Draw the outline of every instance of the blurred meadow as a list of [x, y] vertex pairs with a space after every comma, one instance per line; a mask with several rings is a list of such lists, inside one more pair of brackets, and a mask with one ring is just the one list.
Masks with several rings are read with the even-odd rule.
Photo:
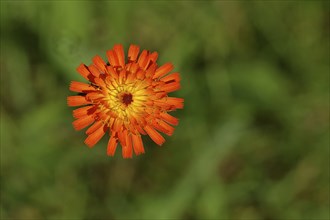
[[[323, 1], [119, 1], [7, 1], [1, 0], [1, 154], [1, 219], [52, 219], [56, 220], [101, 219], [163, 219], [280, 220], [329, 220], [329, 1]], [[72, 126], [72, 108], [66, 105], [66, 96], [75, 94], [67, 89], [71, 80], [84, 81], [75, 70], [80, 63], [90, 64], [93, 56], [97, 54], [106, 59], [106, 51], [118, 43], [123, 43], [126, 53], [131, 43], [159, 53], [159, 63], [172, 62], [182, 78], [182, 88], [171, 95], [185, 98], [185, 109], [171, 113], [180, 119], [179, 125], [161, 148], [144, 136], [146, 154], [124, 160], [118, 147], [115, 157], [108, 157], [105, 152], [108, 138], [104, 137], [92, 150], [83, 143], [85, 136], [84, 131], [76, 132]]]

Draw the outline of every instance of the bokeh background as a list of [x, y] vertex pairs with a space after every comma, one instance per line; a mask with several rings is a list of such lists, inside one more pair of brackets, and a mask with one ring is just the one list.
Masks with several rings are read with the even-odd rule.
[[[329, 220], [329, 1], [210, 1], [206, 2], [184, 1], [94, 1], [1, 1], [1, 219], [116, 219], [163, 219], [302, 220]], [[158, 147], [148, 137], [144, 138], [146, 154], [127, 160], [122, 159], [119, 147], [114, 158], [106, 156], [107, 138], [103, 138], [92, 150], [83, 144], [84, 131], [76, 132], [72, 127], [72, 108], [66, 106], [66, 97], [73, 94], [67, 89], [71, 80], [83, 80], [75, 70], [81, 62], [89, 64], [96, 53], [106, 59], [105, 52], [117, 43], [123, 43], [126, 52], [130, 42], [159, 53], [159, 64], [171, 61], [182, 75], [182, 89], [172, 95], [185, 98], [185, 108], [172, 113], [181, 120], [172, 137], [167, 137], [164, 146]]]

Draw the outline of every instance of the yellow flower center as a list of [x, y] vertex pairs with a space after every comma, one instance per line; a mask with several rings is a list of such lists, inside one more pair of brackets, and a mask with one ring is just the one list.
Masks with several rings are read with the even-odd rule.
[[138, 80], [131, 83], [120, 82], [116, 80], [111, 80], [111, 82], [107, 82], [107, 87], [105, 99], [106, 101], [103, 105], [103, 109], [107, 110], [109, 116], [114, 115], [118, 118], [125, 122], [129, 122], [132, 117], [137, 118], [143, 116], [144, 112], [144, 102], [148, 99], [148, 95], [145, 87], [142, 81]]
[[121, 96], [121, 102], [127, 106], [133, 102], [133, 97], [131, 93], [122, 93]]

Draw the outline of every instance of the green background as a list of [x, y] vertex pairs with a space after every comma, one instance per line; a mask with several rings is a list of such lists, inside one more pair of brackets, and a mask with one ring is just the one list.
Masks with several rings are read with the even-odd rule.
[[[1, 219], [163, 219], [302, 220], [329, 220], [329, 1], [248, 1], [210, 1], [206, 2], [178, 1], [117, 1], [1, 1]], [[164, 145], [160, 148], [148, 138], [144, 138], [146, 154], [127, 160], [122, 159], [119, 147], [114, 157], [106, 157], [107, 138], [103, 138], [92, 150], [84, 145], [85, 131], [75, 132], [72, 126], [72, 108], [66, 106], [66, 96], [75, 94], [67, 90], [71, 80], [84, 81], [74, 69], [82, 62], [90, 65], [92, 56], [97, 54], [105, 58], [105, 52], [117, 43], [123, 44], [126, 52], [131, 43], [159, 53], [158, 63], [172, 62], [182, 77], [182, 89], [171, 95], [185, 98], [185, 108], [172, 113], [181, 120], [172, 137], [167, 137]]]

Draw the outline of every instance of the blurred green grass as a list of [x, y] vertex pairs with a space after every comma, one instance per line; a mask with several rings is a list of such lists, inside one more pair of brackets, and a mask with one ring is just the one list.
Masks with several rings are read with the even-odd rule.
[[[324, 220], [329, 219], [329, 13], [329, 1], [273, 1], [269, 2], [217, 1], [202, 2], [186, 1], [123, 1], [102, 1], [98, 2], [80, 1], [1, 1], [1, 196], [1, 219], [211, 219]], [[84, 134], [73, 130], [71, 110], [66, 104], [66, 98], [70, 93], [68, 87], [70, 80], [82, 80], [74, 69], [82, 62], [89, 64], [96, 53], [105, 59], [105, 52], [116, 43], [122, 43], [127, 51], [130, 42], [159, 53], [159, 64], [171, 61], [182, 76], [182, 89], [172, 95], [185, 98], [185, 109], [172, 113], [180, 118], [180, 124], [161, 148], [145, 137], [146, 154], [129, 160], [122, 159], [119, 150], [112, 159], [106, 156], [106, 137], [92, 150], [83, 144]]]

